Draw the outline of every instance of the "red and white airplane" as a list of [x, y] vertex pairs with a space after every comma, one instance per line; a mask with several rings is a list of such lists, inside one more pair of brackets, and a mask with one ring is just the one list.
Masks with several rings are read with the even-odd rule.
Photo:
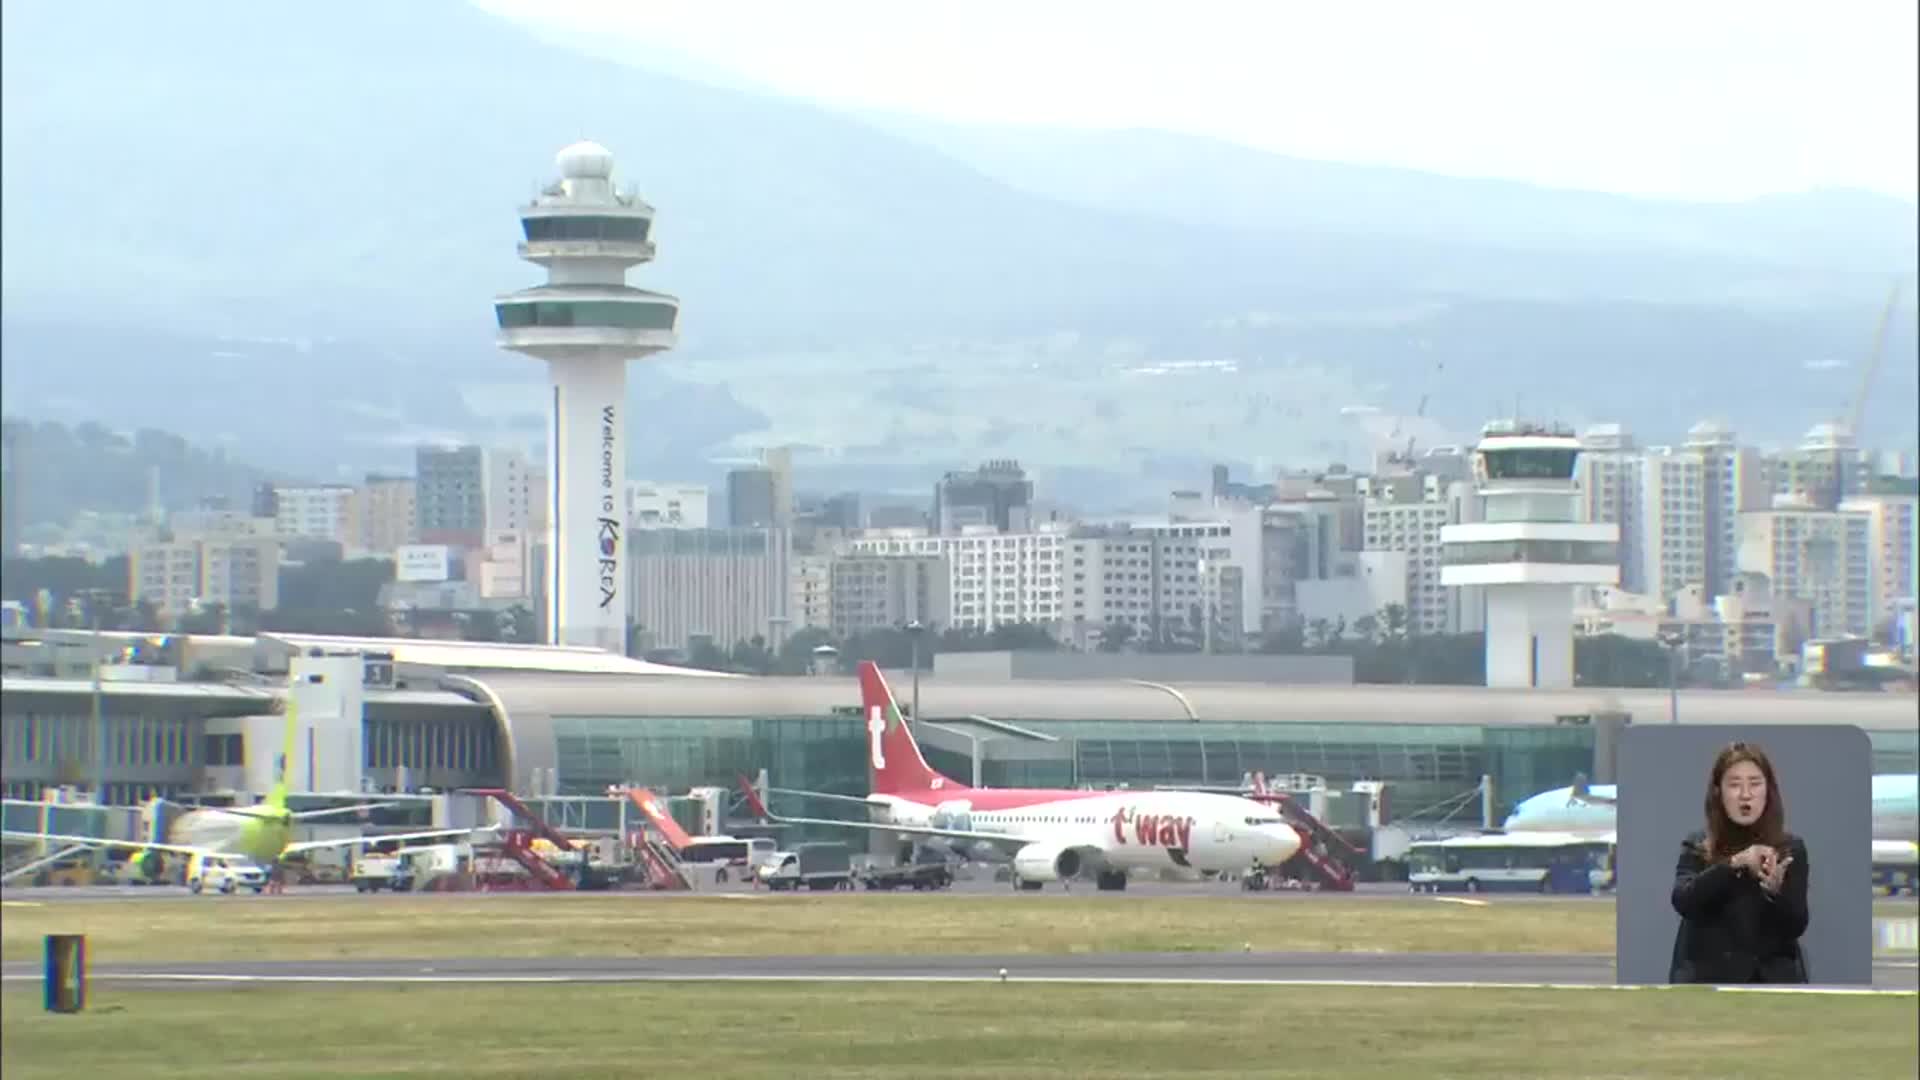
[[1270, 805], [1231, 795], [1176, 791], [1119, 792], [1049, 789], [975, 789], [937, 773], [927, 764], [878, 667], [863, 661], [858, 670], [867, 722], [871, 794], [866, 800], [804, 791], [797, 794], [862, 803], [875, 813], [876, 822], [773, 816], [750, 785], [743, 782], [753, 812], [773, 822], [865, 829], [944, 844], [973, 857], [1010, 856], [1016, 888], [1035, 889], [1091, 872], [1102, 890], [1124, 890], [1130, 870], [1244, 871], [1256, 865], [1275, 868], [1290, 859], [1301, 847], [1301, 838]]

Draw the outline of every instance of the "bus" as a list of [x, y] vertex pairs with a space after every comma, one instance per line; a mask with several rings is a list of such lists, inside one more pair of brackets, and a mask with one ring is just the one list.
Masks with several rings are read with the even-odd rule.
[[1410, 891], [1431, 893], [1446, 892], [1518, 891], [1548, 893], [1589, 893], [1608, 890], [1615, 885], [1615, 835], [1589, 836], [1567, 833], [1530, 832], [1526, 833], [1461, 835], [1442, 840], [1411, 843], [1407, 852]]
[[682, 863], [695, 864], [720, 864], [732, 867], [755, 869], [771, 861], [777, 845], [773, 838], [738, 838], [723, 836], [696, 836], [675, 853]]

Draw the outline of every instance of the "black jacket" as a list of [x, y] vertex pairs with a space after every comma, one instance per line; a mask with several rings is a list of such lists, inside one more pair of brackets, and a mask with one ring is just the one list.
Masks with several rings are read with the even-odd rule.
[[1810, 867], [1805, 842], [1789, 834], [1781, 850], [1793, 859], [1778, 895], [1768, 895], [1757, 876], [1722, 863], [1709, 864], [1704, 855], [1704, 832], [1687, 837], [1677, 863], [1670, 901], [1681, 919], [1673, 950], [1669, 982], [1724, 984], [1809, 982], [1809, 976], [1799, 941], [1809, 922], [1807, 898]]

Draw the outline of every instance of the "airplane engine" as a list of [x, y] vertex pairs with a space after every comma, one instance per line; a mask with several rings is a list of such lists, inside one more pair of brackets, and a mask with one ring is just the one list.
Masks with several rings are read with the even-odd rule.
[[1078, 875], [1082, 868], [1082, 858], [1078, 849], [1037, 843], [1026, 845], [1017, 852], [1013, 861], [1014, 871], [1018, 878], [1031, 882], [1056, 882], [1070, 879]]

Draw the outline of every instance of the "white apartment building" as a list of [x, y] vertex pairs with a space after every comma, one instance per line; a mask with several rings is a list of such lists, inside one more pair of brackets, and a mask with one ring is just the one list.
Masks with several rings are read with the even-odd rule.
[[1067, 541], [1065, 631], [1072, 642], [1083, 649], [1092, 641], [1091, 633], [1114, 623], [1131, 625], [1135, 641], [1169, 640], [1204, 644], [1210, 627], [1220, 630], [1223, 612], [1235, 609], [1221, 598], [1222, 573], [1230, 562], [1233, 525], [1218, 521], [1170, 521], [1077, 529]]
[[1478, 521], [1478, 498], [1469, 483], [1447, 481], [1437, 476], [1416, 474], [1407, 476], [1365, 478], [1361, 481], [1363, 549], [1370, 552], [1396, 552], [1405, 555], [1405, 603], [1408, 613], [1408, 633], [1419, 635], [1436, 635], [1469, 632], [1481, 628], [1483, 615], [1477, 590], [1451, 590], [1442, 583], [1442, 529], [1448, 525]]
[[832, 560], [829, 567], [831, 631], [839, 638], [918, 623], [929, 628], [944, 628], [952, 625], [949, 591], [952, 579], [944, 556], [848, 554]]
[[484, 513], [484, 532], [488, 534], [529, 532], [544, 525], [545, 484], [543, 468], [531, 460], [525, 451], [507, 446], [487, 449], [483, 457]]
[[134, 545], [129, 552], [129, 595], [132, 603], [151, 603], [164, 618], [177, 618], [191, 612], [195, 606], [223, 605], [229, 611], [244, 609], [264, 611], [276, 608], [281, 542], [272, 536], [235, 535], [201, 535], [149, 541]]
[[1063, 573], [1068, 540], [1065, 529], [1051, 527], [1029, 533], [1001, 533], [982, 525], [952, 536], [930, 536], [907, 533], [870, 534], [846, 542], [847, 553], [861, 554], [944, 556], [948, 564], [952, 628], [969, 628], [987, 631], [1006, 623], [1031, 623], [1045, 626], [1057, 634], [1067, 614]]
[[1916, 559], [1916, 509], [1920, 499], [1910, 495], [1866, 495], [1850, 498], [1840, 505], [1842, 511], [1867, 515], [1872, 581], [1872, 610], [1869, 618], [1874, 638], [1885, 641], [1896, 640], [1896, 625], [1902, 613], [1912, 609], [1920, 596], [1920, 560]]
[[629, 481], [627, 485], [626, 506], [627, 519], [632, 529], [671, 528], [709, 528], [709, 490], [702, 485], [661, 483], [649, 481]]
[[1644, 552], [1648, 531], [1643, 518], [1647, 504], [1643, 487], [1646, 477], [1645, 456], [1638, 448], [1632, 435], [1619, 424], [1603, 424], [1590, 427], [1580, 435], [1581, 451], [1575, 468], [1582, 521], [1618, 526], [1621, 589], [1642, 595], [1651, 591]]
[[1845, 498], [1864, 491], [1870, 471], [1870, 461], [1857, 447], [1852, 433], [1842, 424], [1822, 423], [1811, 427], [1798, 447], [1770, 455], [1767, 460], [1771, 481], [1770, 494], [1807, 500], [1819, 509], [1832, 507]]
[[1754, 448], [1738, 446], [1735, 434], [1723, 425], [1709, 421], [1694, 425], [1688, 432], [1685, 449], [1701, 458], [1707, 538], [1705, 583], [1711, 596], [1718, 597], [1733, 594], [1739, 584], [1739, 514], [1772, 506], [1765, 458]]
[[787, 530], [750, 528], [728, 529], [658, 529], [633, 531], [627, 536], [629, 613], [644, 645], [651, 648], [688, 649], [694, 639], [705, 635], [723, 652], [738, 642], [763, 637], [776, 649], [791, 627], [791, 538]]
[[1664, 601], [1707, 582], [1711, 532], [1707, 514], [1706, 463], [1699, 453], [1655, 446], [1641, 456], [1639, 539], [1635, 546], [1640, 563], [1636, 575], [1648, 595]]
[[390, 556], [400, 548], [417, 542], [416, 513], [416, 486], [413, 478], [369, 475], [358, 493], [359, 513], [358, 551], [380, 556]]
[[831, 631], [834, 627], [832, 596], [834, 557], [830, 555], [797, 555], [792, 558], [790, 611], [794, 630], [811, 629]]
[[282, 538], [317, 539], [337, 543], [348, 549], [357, 548], [360, 538], [356, 489], [346, 485], [327, 485], [314, 487], [275, 486], [274, 493], [276, 531]]
[[1768, 576], [1774, 598], [1803, 601], [1811, 606], [1813, 621], [1809, 636], [1868, 635], [1872, 627], [1874, 580], [1871, 514], [1863, 512], [1817, 510], [1803, 501], [1779, 496], [1774, 508], [1741, 515], [1740, 569]]

